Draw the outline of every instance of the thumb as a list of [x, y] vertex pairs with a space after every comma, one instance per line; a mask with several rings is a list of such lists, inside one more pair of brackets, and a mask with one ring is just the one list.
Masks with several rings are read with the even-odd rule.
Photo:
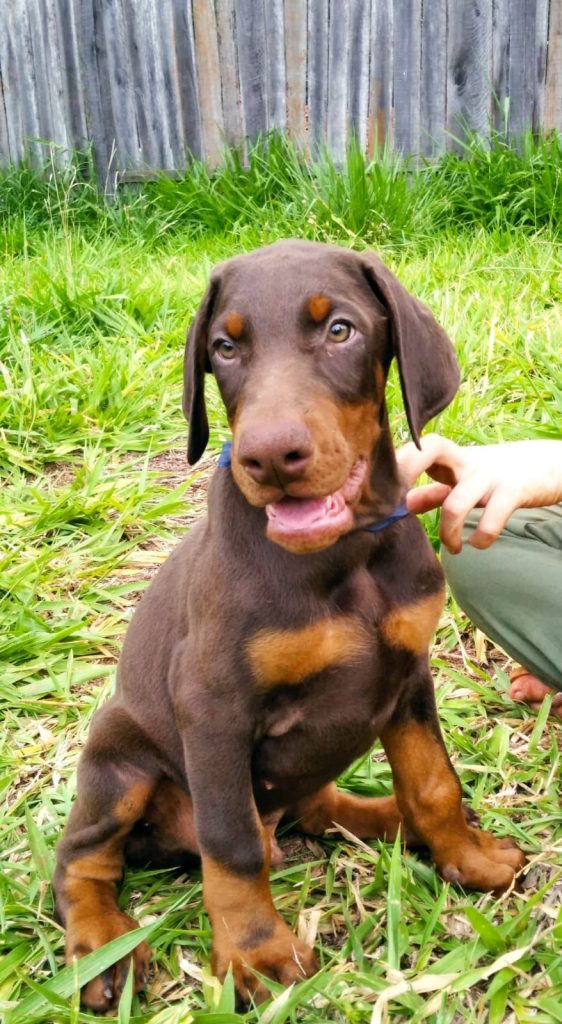
[[445, 484], [437, 483], [425, 485], [409, 491], [407, 495], [407, 506], [410, 511], [415, 514], [419, 514], [441, 506], [451, 491], [451, 487]]

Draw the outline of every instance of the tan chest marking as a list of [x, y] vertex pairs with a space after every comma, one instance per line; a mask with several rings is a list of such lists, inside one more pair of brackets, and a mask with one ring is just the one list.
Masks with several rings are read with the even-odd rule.
[[389, 613], [381, 622], [381, 635], [388, 644], [405, 648], [417, 655], [422, 655], [427, 652], [433, 635], [437, 626], [444, 602], [444, 591], [440, 590], [419, 601], [396, 608]]
[[264, 691], [282, 684], [296, 685], [326, 669], [351, 662], [369, 647], [369, 637], [363, 624], [357, 619], [350, 617], [327, 618], [298, 629], [259, 631], [247, 644], [247, 653], [257, 689]]

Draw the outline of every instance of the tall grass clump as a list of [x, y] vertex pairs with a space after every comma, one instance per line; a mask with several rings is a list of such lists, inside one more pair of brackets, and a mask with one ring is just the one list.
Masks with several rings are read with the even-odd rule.
[[339, 167], [325, 149], [307, 161], [289, 142], [278, 136], [260, 140], [250, 149], [245, 161], [239, 152], [229, 152], [221, 169], [212, 172], [196, 163], [178, 181], [163, 177], [148, 186], [148, 207], [169, 214], [174, 223], [191, 232], [223, 232], [239, 228], [273, 223], [287, 232], [320, 238], [341, 237], [382, 244], [428, 241], [439, 231], [473, 229], [476, 225], [487, 229], [560, 230], [562, 219], [562, 138], [557, 134], [537, 139], [529, 132], [516, 150], [498, 133], [488, 143], [475, 138], [435, 161], [420, 164], [381, 148], [374, 159], [367, 159], [356, 140], [351, 141], [345, 164]]
[[447, 226], [452, 222], [464, 227], [480, 226], [490, 229], [500, 228], [536, 231], [545, 228], [560, 232], [562, 224], [562, 137], [557, 133], [537, 138], [530, 131], [522, 139], [518, 148], [512, 147], [500, 133], [493, 136], [490, 144], [474, 137], [457, 151], [448, 153], [433, 167], [428, 168], [427, 177], [434, 201], [442, 203], [440, 226]]
[[94, 182], [91, 159], [79, 155], [67, 169], [58, 169], [52, 162], [41, 175], [25, 166], [0, 173], [0, 216], [5, 250], [16, 251], [31, 230], [72, 227], [93, 238], [101, 233], [128, 238], [143, 245], [166, 244], [170, 237], [197, 238], [207, 235], [247, 235], [249, 245], [270, 233], [379, 245], [428, 244], [440, 233], [475, 229], [560, 232], [562, 223], [562, 136], [556, 133], [538, 138], [527, 132], [516, 149], [498, 132], [487, 142], [474, 137], [436, 160], [422, 162], [400, 157], [384, 147], [370, 160], [352, 139], [344, 166], [339, 166], [324, 148], [307, 157], [287, 139], [275, 134], [261, 138], [245, 149], [226, 150], [221, 166], [213, 170], [194, 160], [182, 172], [118, 186], [113, 196], [106, 198]]

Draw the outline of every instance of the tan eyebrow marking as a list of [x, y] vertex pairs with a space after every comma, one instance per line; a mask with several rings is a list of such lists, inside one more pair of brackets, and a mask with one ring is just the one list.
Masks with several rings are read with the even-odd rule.
[[242, 335], [244, 328], [244, 319], [239, 313], [232, 311], [234, 312], [229, 313], [226, 319], [225, 324], [226, 331], [233, 340], [238, 340]]
[[308, 310], [311, 317], [316, 323], [321, 323], [328, 315], [332, 308], [332, 302], [328, 297], [320, 293], [311, 296], [308, 302]]

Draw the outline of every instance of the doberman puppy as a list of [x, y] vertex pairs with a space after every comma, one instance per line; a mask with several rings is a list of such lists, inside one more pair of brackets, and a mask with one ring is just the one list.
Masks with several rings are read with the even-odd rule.
[[[268, 882], [270, 863], [279, 853], [273, 833], [282, 815], [297, 821], [302, 832], [320, 834], [335, 823], [359, 836], [393, 839], [402, 826], [405, 837], [428, 846], [443, 877], [467, 887], [499, 891], [510, 885], [524, 858], [516, 847], [472, 826], [463, 812], [460, 786], [441, 740], [427, 650], [443, 604], [443, 575], [419, 523], [406, 513], [385, 407], [385, 384], [391, 360], [396, 357], [410, 430], [416, 441], [424, 424], [450, 401], [459, 383], [452, 345], [429, 311], [408, 293], [376, 256], [303, 241], [286, 241], [235, 258], [215, 269], [186, 344], [184, 408], [189, 421], [188, 459], [192, 465], [202, 456], [209, 434], [204, 397], [204, 374], [214, 372], [233, 432], [231, 463], [223, 456], [209, 487], [209, 517], [194, 527], [161, 568], [138, 607], [125, 639], [115, 696], [96, 714], [79, 766], [77, 799], [59, 849], [55, 885], [58, 911], [67, 928], [67, 957], [81, 956], [136, 926], [117, 905], [117, 888], [125, 862], [175, 863], [190, 851], [202, 859], [204, 901], [214, 929], [212, 967], [221, 979], [231, 964], [241, 998], [267, 996], [254, 971], [287, 984], [315, 972], [315, 957], [275, 911]], [[332, 781], [368, 748], [379, 736], [392, 767], [396, 796], [363, 799], [339, 792]], [[101, 1011], [116, 1005], [129, 963], [125, 961], [83, 987], [83, 1004]], [[144, 984], [150, 950], [141, 942], [134, 953], [135, 989]]]

